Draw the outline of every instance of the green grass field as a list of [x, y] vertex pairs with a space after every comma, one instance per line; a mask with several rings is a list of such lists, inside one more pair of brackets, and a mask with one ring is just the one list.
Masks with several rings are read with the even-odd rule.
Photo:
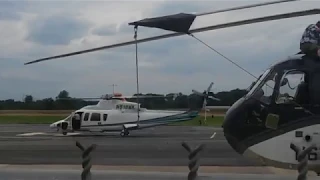
[[[11, 115], [4, 114], [0, 114], [0, 124], [49, 124], [64, 118], [68, 115], [45, 115], [37, 114], [19, 115], [9, 114]], [[170, 125], [175, 125], [194, 126], [200, 126], [199, 120], [203, 120], [205, 118], [202, 116], [198, 116], [192, 120], [183, 122], [173, 123]], [[207, 116], [207, 126], [221, 126], [221, 124], [223, 120], [223, 116], [217, 116], [213, 118], [211, 116]]]
[[49, 124], [64, 118], [67, 116], [59, 116], [51, 115], [53, 116], [47, 115], [0, 115], [0, 124]]

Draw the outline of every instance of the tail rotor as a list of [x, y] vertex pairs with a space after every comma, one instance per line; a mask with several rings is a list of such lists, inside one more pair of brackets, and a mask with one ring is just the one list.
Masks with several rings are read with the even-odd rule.
[[206, 123], [207, 120], [206, 119], [207, 113], [206, 113], [208, 109], [206, 108], [207, 102], [208, 99], [217, 100], [215, 101], [220, 101], [220, 99], [213, 96], [213, 92], [211, 92], [212, 87], [214, 83], [212, 82], [211, 82], [208, 88], [202, 93], [198, 91], [194, 90], [192, 90], [193, 93], [202, 97], [203, 97], [203, 101], [202, 108], [204, 109], [205, 113], [205, 117], [204, 122]]

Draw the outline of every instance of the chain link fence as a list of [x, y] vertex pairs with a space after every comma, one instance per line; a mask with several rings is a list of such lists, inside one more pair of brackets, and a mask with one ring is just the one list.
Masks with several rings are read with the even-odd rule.
[[[182, 147], [187, 150], [189, 162], [188, 163], [189, 172], [187, 178], [187, 180], [197, 180], [198, 178], [198, 170], [200, 165], [199, 162], [201, 153], [205, 148], [205, 144], [201, 144], [195, 148], [193, 150], [186, 142], [182, 142]], [[307, 180], [308, 166], [308, 156], [311, 151], [316, 148], [316, 145], [314, 144], [310, 146], [305, 149], [302, 149], [295, 145], [296, 144], [290, 143], [290, 147], [297, 155], [298, 164], [297, 168], [298, 172], [297, 180]], [[97, 145], [93, 143], [90, 147], [85, 148], [80, 142], [76, 141], [76, 145], [82, 152], [82, 167], [83, 169], [81, 173], [81, 180], [91, 180], [91, 174], [90, 170], [92, 166], [91, 163], [91, 153], [96, 149]]]

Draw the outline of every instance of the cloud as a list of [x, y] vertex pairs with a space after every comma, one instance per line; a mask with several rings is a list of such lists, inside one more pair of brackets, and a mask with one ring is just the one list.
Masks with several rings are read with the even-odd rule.
[[[116, 90], [129, 95], [135, 93], [136, 89], [135, 62], [135, 45], [64, 58], [26, 66], [22, 64], [28, 61], [49, 56], [121, 42], [133, 40], [133, 27], [127, 23], [140, 19], [182, 12], [204, 12], [243, 5], [252, 4], [252, 1], [164, 1], [97, 1], [93, 2], [75, 1], [70, 2], [52, 1], [23, 1], [19, 2], [11, 1], [1, 2], [0, 7], [0, 99], [13, 98], [20, 99], [25, 94], [31, 94], [38, 98], [55, 97], [59, 91], [65, 89], [69, 91], [72, 96], [99, 96], [103, 94], [112, 92], [111, 84], [117, 84]], [[174, 92], [191, 93], [191, 89], [205, 90], [211, 81], [215, 82], [213, 92], [238, 88], [246, 88], [255, 79], [192, 37], [186, 35], [168, 39], [139, 44], [138, 49], [140, 88], [141, 92], [167, 93]], [[309, 24], [318, 21], [318, 15], [303, 17], [236, 27], [193, 34], [197, 37], [230, 59], [258, 77], [269, 66], [294, 54], [299, 51], [299, 41], [305, 27]], [[319, 6], [319, 2], [313, 1], [299, 1], [250, 9], [197, 17], [192, 26], [194, 28], [281, 13], [313, 8]], [[168, 33], [168, 31], [151, 28], [138, 27], [138, 39]]]
[[100, 36], [107, 36], [116, 35], [117, 31], [117, 24], [112, 24], [110, 25], [106, 25], [98, 27], [92, 30], [92, 34], [94, 34]]
[[26, 3], [22, 1], [19, 3], [15, 3], [17, 2], [2, 0], [4, 1], [0, 1], [0, 20], [20, 20], [22, 15], [19, 11], [23, 10], [26, 4]]
[[53, 15], [55, 16], [44, 17], [42, 16], [33, 21], [29, 23], [28, 28], [29, 34], [27, 40], [44, 45], [69, 45], [70, 41], [75, 39], [80, 38], [86, 35], [90, 26], [89, 27], [89, 23], [81, 21], [80, 19], [74, 17], [70, 17], [67, 15]]

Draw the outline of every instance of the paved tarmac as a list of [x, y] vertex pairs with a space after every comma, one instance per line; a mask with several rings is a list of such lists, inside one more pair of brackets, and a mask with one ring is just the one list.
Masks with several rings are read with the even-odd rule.
[[[158, 180], [187, 180], [187, 173], [175, 173], [153, 172], [127, 172], [119, 171], [121, 172], [113, 171], [93, 171], [91, 178], [93, 180], [104, 180], [108, 179], [113, 180], [151, 180], [149, 179]], [[25, 171], [0, 171], [1, 179], [12, 180], [44, 180], [48, 179], [57, 180], [81, 180], [80, 171], [49, 171], [45, 172]], [[197, 178], [200, 180], [295, 180], [298, 176], [290, 175], [282, 175], [284, 176], [274, 175], [244, 174], [202, 174]], [[314, 176], [312, 177], [308, 177], [309, 180], [314, 180], [319, 178]]]
[[[132, 167], [122, 167], [98, 166], [94, 165], [91, 170], [91, 180], [103, 180], [107, 179], [118, 180], [148, 180], [152, 179], [159, 180], [165, 180], [169, 179], [180, 180], [186, 180], [188, 175], [188, 171], [187, 167], [174, 167], [165, 169], [161, 167], [140, 167], [136, 168]], [[293, 180], [297, 178], [298, 172], [293, 170], [283, 171], [269, 167], [236, 167], [228, 171], [229, 167], [224, 168], [218, 167], [207, 167], [201, 166], [198, 173], [198, 180], [246, 180], [250, 179], [261, 180]], [[16, 180], [20, 179], [27, 180], [41, 180], [45, 179], [64, 180], [78, 180], [81, 176], [81, 166], [79, 165], [74, 166], [70, 165], [65, 166], [61, 165], [8, 165], [0, 165], [0, 175], [2, 179], [11, 180]], [[309, 179], [315, 179], [317, 178], [315, 173], [309, 172], [307, 175]]]
[[[75, 145], [76, 140], [87, 146], [92, 144], [96, 144], [97, 148], [92, 154], [92, 180], [103, 180], [107, 179], [118, 180], [148, 180], [150, 179], [161, 180], [173, 179], [178, 180], [183, 180], [187, 179], [188, 171], [188, 154], [181, 144], [184, 141], [193, 146], [203, 143], [207, 146], [201, 156], [199, 174], [199, 179], [204, 180], [245, 180], [249, 179], [270, 180], [292, 180], [297, 178], [297, 171], [289, 172], [269, 167], [256, 167], [260, 165], [246, 159], [234, 152], [225, 140], [220, 128], [200, 127], [164, 126], [138, 131], [132, 131], [130, 137], [120, 137], [118, 133], [83, 133], [64, 136], [59, 133], [50, 131], [46, 125], [0, 125], [0, 178], [8, 180], [19, 180], [17, 179], [30, 180], [50, 179], [59, 180], [76, 180], [81, 179], [81, 152]], [[307, 178], [312, 179], [318, 178], [313, 175]]]
[[[48, 125], [0, 125], [0, 164], [81, 164], [81, 151], [75, 146], [75, 142], [78, 141], [86, 146], [93, 144], [97, 145], [96, 149], [92, 154], [92, 164], [97, 165], [134, 165], [157, 166], [186, 166], [188, 161], [188, 152], [180, 145], [183, 141], [188, 142], [193, 147], [202, 143], [206, 144], [206, 147], [202, 154], [200, 161], [201, 165], [212, 166], [259, 166], [259, 164], [246, 159], [234, 152], [225, 140], [220, 128], [202, 127], [163, 126], [137, 131], [132, 131], [129, 137], [120, 137], [118, 133], [86, 133], [70, 136], [64, 136], [59, 133], [49, 130]], [[217, 134], [212, 138], [213, 133]]]

